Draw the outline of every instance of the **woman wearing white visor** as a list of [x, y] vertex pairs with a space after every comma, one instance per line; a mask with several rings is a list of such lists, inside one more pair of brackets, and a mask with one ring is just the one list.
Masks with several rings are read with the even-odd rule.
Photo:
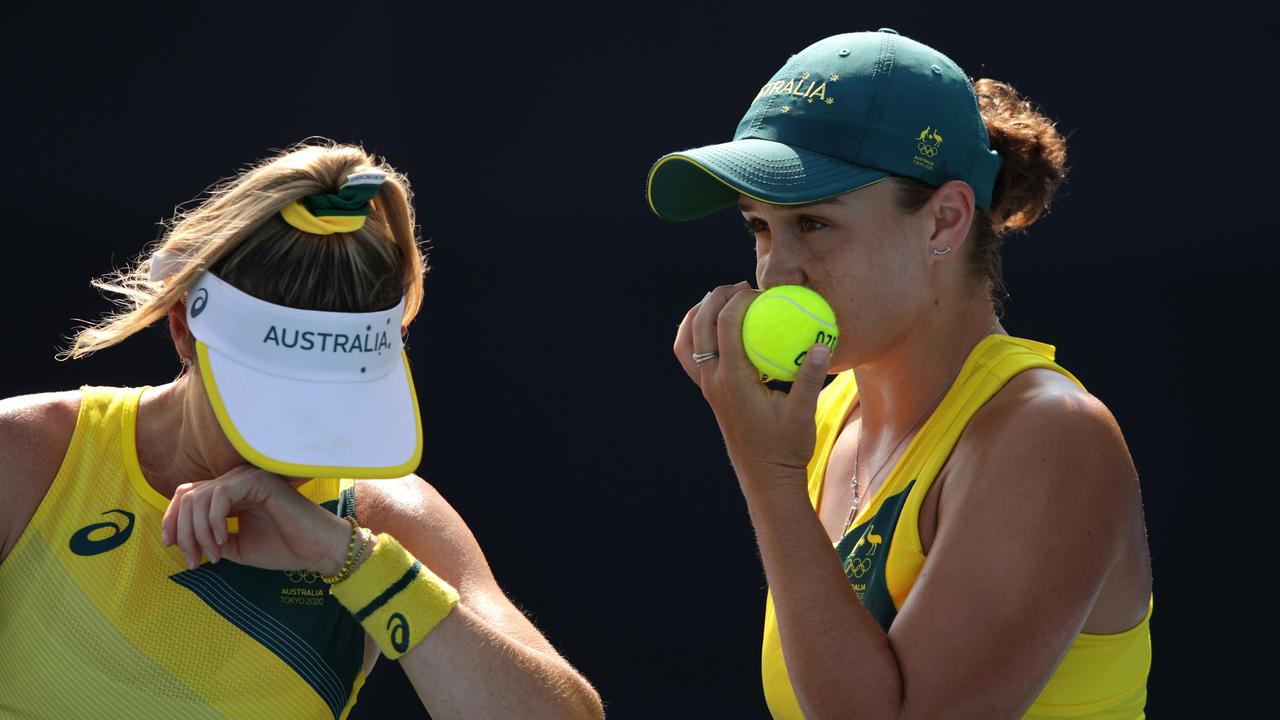
[[330, 144], [295, 147], [226, 183], [199, 206], [179, 216], [153, 255], [122, 274], [94, 284], [126, 298], [121, 312], [79, 333], [69, 353], [74, 358], [118, 343], [159, 320], [166, 320], [185, 370], [172, 384], [134, 388], [84, 387], [76, 391], [12, 398], [0, 404], [0, 491], [0, 717], [160, 717], [345, 718], [379, 653], [398, 659], [433, 717], [602, 717], [599, 695], [502, 593], [468, 527], [437, 491], [413, 474], [422, 454], [421, 422], [401, 337], [421, 305], [424, 265], [405, 178], [357, 147]]

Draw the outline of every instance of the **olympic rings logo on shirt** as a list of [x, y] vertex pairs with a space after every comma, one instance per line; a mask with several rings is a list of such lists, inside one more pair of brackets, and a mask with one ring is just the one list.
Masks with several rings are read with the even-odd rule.
[[317, 582], [320, 578], [320, 574], [312, 570], [293, 570], [284, 572], [287, 578], [294, 583], [305, 583], [309, 584]]
[[860, 578], [865, 574], [870, 571], [872, 564], [872, 560], [868, 557], [857, 558], [855, 557], [848, 557], [844, 563], [844, 569], [847, 575], [852, 578]]

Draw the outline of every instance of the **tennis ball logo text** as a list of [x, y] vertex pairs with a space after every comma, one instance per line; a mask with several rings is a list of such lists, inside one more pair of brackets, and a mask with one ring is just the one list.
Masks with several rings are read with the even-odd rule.
[[267, 331], [262, 342], [285, 348], [307, 351], [355, 353], [381, 352], [392, 348], [387, 331], [369, 332], [362, 334], [351, 334], [293, 330], [272, 325]]
[[[838, 338], [835, 334], [829, 334], [819, 329], [814, 342], [827, 345], [834, 354]], [[807, 348], [798, 354], [793, 361], [794, 365], [798, 368], [803, 364], [804, 359], [809, 349]]]

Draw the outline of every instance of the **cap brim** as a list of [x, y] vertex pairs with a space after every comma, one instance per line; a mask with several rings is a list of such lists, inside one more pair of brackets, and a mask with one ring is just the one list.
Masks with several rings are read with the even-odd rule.
[[888, 172], [853, 164], [801, 148], [770, 140], [748, 138], [669, 154], [659, 159], [650, 171], [647, 188], [650, 206], [658, 216], [671, 221], [692, 220], [736, 204], [741, 194], [771, 204], [790, 205], [811, 203], [870, 185], [888, 176]]
[[254, 465], [282, 475], [305, 477], [394, 478], [414, 472], [422, 457], [422, 432], [420, 414], [411, 374], [403, 350], [395, 367], [380, 378], [365, 382], [319, 382], [290, 379], [251, 369], [197, 340], [197, 350], [202, 378], [217, 419], [236, 450]]

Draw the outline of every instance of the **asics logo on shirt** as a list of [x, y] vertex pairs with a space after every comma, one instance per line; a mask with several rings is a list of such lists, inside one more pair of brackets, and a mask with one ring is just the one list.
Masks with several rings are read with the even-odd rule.
[[[135, 514], [119, 509], [112, 509], [101, 514], [106, 515], [114, 513], [122, 515], [127, 519], [127, 523], [123, 529], [115, 522], [109, 521], [92, 524], [80, 529], [70, 538], [69, 547], [72, 552], [81, 556], [91, 556], [103, 553], [119, 547], [130, 537], [134, 524]], [[103, 537], [93, 538], [89, 537], [95, 532], [107, 528], [114, 530], [111, 534]]]

